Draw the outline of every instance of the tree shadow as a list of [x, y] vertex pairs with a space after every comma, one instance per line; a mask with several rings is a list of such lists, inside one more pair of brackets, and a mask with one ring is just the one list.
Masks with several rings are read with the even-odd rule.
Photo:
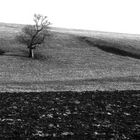
[[[135, 52], [140, 50], [137, 50], [131, 46], [130, 45], [128, 46], [124, 45], [124, 47], [122, 43], [122, 46], [121, 45], [114, 42], [112, 43], [113, 42], [108, 42], [100, 39], [96, 39], [92, 38], [94, 39], [91, 38], [91, 39], [87, 37], [80, 37], [79, 39], [82, 41], [86, 42], [87, 44], [91, 46], [96, 47], [106, 52], [111, 53], [117, 55], [129, 57], [137, 59], [140, 59], [140, 54], [137, 53], [137, 55]], [[122, 49], [124, 48], [122, 47], [129, 48], [128, 49], [128, 51]], [[121, 46], [122, 48], [120, 48]]]
[[30, 59], [35, 60], [44, 61], [48, 59], [48, 56], [46, 56], [38, 52], [35, 52], [34, 57], [35, 58], [29, 58], [29, 54], [28, 50], [19, 50], [15, 52], [16, 51], [12, 52], [14, 51], [4, 51], [0, 49], [0, 55], [6, 56], [10, 56], [22, 58], [26, 58], [32, 60]]
[[0, 55], [4, 55], [5, 51], [1, 49], [0, 50]]
[[42, 60], [43, 61], [48, 59], [48, 57], [40, 53], [35, 53], [35, 55], [34, 59], [38, 60]]

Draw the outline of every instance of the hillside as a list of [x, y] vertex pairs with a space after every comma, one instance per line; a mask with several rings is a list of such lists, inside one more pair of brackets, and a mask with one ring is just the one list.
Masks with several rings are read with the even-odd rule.
[[0, 26], [0, 91], [39, 91], [62, 90], [79, 90], [77, 91], [86, 90], [111, 90], [140, 89], [140, 35], [121, 34], [115, 33], [110, 33], [93, 31], [71, 30], [56, 28], [52, 28], [52, 36], [46, 40], [46, 43], [39, 48], [35, 50], [36, 59], [30, 59], [27, 57], [28, 53], [26, 48], [27, 47], [17, 43], [13, 38], [20, 32], [23, 25], [7, 24], [1, 23]]

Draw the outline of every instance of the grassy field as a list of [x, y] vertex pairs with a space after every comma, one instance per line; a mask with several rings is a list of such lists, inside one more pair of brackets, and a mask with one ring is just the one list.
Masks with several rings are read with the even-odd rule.
[[7, 24], [1, 23], [0, 26], [0, 90], [12, 92], [13, 91], [47, 91], [70, 90], [82, 91], [85, 90], [111, 90], [140, 89], [140, 77], [139, 79], [140, 71], [140, 36], [138, 35], [121, 34], [92, 31], [72, 30], [62, 29], [56, 28], [52, 28], [52, 36], [46, 40], [46, 43], [39, 48], [35, 50], [36, 59], [28, 59], [28, 51], [25, 46], [17, 43], [14, 38], [20, 32], [23, 25]]

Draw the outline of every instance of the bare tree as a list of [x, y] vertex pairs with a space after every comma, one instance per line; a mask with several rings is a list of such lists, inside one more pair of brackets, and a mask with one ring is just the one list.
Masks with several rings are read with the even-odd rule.
[[35, 14], [34, 17], [34, 19], [35, 25], [28, 25], [24, 27], [23, 28], [21, 34], [16, 37], [17, 41], [23, 44], [27, 45], [27, 47], [29, 50], [29, 57], [34, 58], [34, 49], [39, 46], [44, 42], [46, 37], [49, 36], [49, 27], [50, 23], [47, 19], [47, 17], [39, 14]]

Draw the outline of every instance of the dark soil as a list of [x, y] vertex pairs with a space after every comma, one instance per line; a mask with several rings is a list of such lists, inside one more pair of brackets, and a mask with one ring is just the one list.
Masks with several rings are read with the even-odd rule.
[[21, 139], [25, 140], [40, 139], [55, 139], [80, 140], [89, 140], [93, 139], [102, 140], [108, 139], [113, 140], [131, 140], [140, 139], [140, 91], [123, 91], [105, 92], [98, 91], [94, 92], [53, 92], [31, 93], [0, 93], [0, 139], [10, 139], [17, 140]]

